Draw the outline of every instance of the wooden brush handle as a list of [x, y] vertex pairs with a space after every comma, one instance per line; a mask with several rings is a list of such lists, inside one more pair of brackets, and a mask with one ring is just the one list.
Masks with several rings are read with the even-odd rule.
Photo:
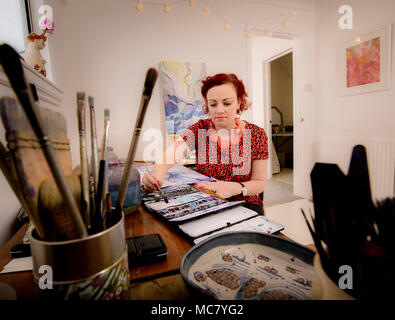
[[89, 172], [87, 155], [87, 151], [85, 129], [85, 102], [84, 98], [86, 93], [80, 92], [77, 95], [77, 112], [79, 129], [80, 141], [80, 151], [81, 173], [82, 197], [82, 210], [85, 224], [89, 229], [90, 225], [90, 208], [89, 185]]
[[85, 105], [84, 101], [80, 100], [77, 100], [77, 105], [78, 109], [77, 110], [78, 120], [79, 134], [85, 136], [86, 132], [85, 117]]
[[98, 177], [98, 158], [97, 139], [96, 130], [95, 113], [93, 105], [92, 105], [90, 109], [90, 115], [91, 135], [92, 156], [92, 165], [94, 181], [95, 191], [95, 195], [97, 191]]

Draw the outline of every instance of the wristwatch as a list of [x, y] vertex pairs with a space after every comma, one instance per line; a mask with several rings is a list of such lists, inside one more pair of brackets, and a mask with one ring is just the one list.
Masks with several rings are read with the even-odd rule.
[[247, 196], [248, 190], [244, 184], [240, 182], [237, 182], [242, 186], [241, 190], [241, 193], [243, 196]]

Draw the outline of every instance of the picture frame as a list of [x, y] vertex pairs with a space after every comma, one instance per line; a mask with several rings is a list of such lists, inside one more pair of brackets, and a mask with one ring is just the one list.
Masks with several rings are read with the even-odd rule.
[[339, 86], [340, 96], [353, 95], [388, 89], [391, 87], [391, 35], [392, 23], [380, 29], [343, 44], [340, 48], [339, 53], [340, 68], [339, 77]]

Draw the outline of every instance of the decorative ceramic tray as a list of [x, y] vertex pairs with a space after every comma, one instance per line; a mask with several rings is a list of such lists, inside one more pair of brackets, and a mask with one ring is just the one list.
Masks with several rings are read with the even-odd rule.
[[270, 299], [283, 300], [306, 300], [310, 299], [313, 274], [313, 265], [314, 251], [288, 240], [275, 236], [252, 232], [231, 232], [212, 237], [190, 249], [183, 257], [180, 268], [182, 276], [190, 289], [218, 299], [233, 300], [266, 300]]

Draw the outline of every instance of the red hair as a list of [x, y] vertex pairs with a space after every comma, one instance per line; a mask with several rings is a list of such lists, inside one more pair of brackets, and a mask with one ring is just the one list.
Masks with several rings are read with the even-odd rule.
[[236, 91], [238, 100], [240, 103], [240, 107], [238, 113], [248, 110], [251, 104], [247, 99], [248, 95], [245, 88], [243, 81], [239, 79], [234, 73], [229, 74], [220, 73], [213, 76], [208, 76], [202, 83], [201, 93], [206, 103], [202, 106], [205, 113], [208, 113], [207, 100], [207, 91], [213, 87], [229, 83], [233, 85]]

